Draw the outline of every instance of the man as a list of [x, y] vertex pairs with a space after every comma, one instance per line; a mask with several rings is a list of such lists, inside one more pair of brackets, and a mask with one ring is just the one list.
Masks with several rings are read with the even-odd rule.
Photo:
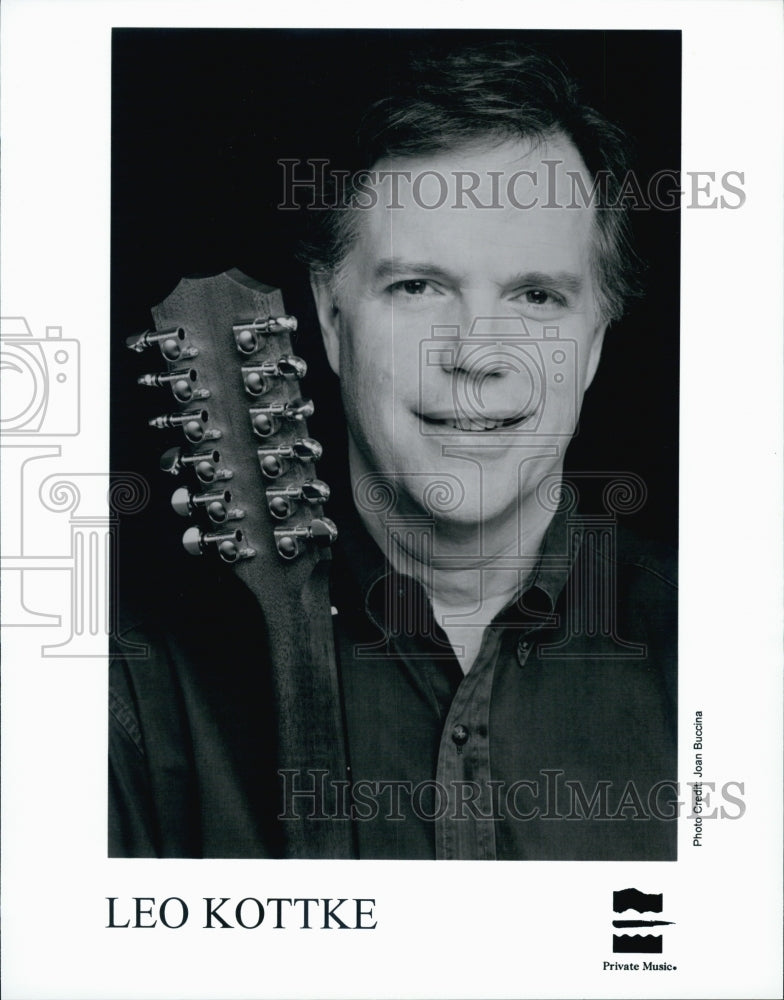
[[276, 774], [263, 664], [243, 665], [243, 650], [259, 647], [251, 629], [236, 631], [220, 672], [200, 641], [169, 628], [152, 637], [153, 657], [140, 667], [118, 663], [113, 683], [113, 853], [254, 856], [280, 853], [284, 823], [319, 807], [325, 785], [347, 788], [331, 820], [351, 826], [352, 853], [361, 858], [524, 859], [665, 859], [674, 857], [675, 610], [672, 574], [660, 556], [617, 530], [612, 518], [586, 518], [572, 509], [562, 482], [565, 452], [600, 359], [606, 329], [635, 287], [624, 212], [614, 204], [627, 170], [621, 133], [578, 100], [573, 83], [552, 62], [507, 46], [490, 46], [415, 65], [393, 95], [372, 107], [358, 135], [359, 160], [330, 195], [332, 210], [313, 212], [314, 228], [305, 250], [329, 367], [338, 375], [348, 438], [348, 484], [335, 499], [340, 529], [331, 586], [349, 775]]

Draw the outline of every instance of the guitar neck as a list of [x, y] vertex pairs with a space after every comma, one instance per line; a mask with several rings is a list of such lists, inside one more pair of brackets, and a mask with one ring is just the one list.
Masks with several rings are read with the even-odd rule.
[[[310, 787], [313, 770], [327, 771], [330, 781], [346, 779], [346, 756], [328, 587], [329, 545], [337, 531], [321, 507], [330, 490], [316, 478], [314, 463], [321, 446], [308, 435], [307, 418], [314, 410], [300, 395], [299, 380], [306, 367], [293, 353], [290, 336], [297, 323], [286, 315], [281, 291], [253, 280], [236, 269], [212, 277], [182, 280], [171, 294], [152, 310], [156, 333], [128, 339], [128, 346], [165, 362], [165, 372], [150, 372], [138, 381], [158, 387], [165, 406], [149, 423], [180, 440], [162, 456], [162, 468], [179, 476], [172, 499], [173, 509], [195, 521], [183, 534], [186, 551], [229, 564], [257, 600], [266, 623], [268, 647], [263, 669], [269, 669], [276, 702], [278, 771], [295, 772], [294, 784]], [[304, 815], [282, 821], [286, 857], [351, 857], [350, 831], [346, 822], [309, 820]], [[283, 800], [269, 804], [279, 815], [284, 809]], [[257, 651], [236, 650], [236, 655], [257, 655]]]

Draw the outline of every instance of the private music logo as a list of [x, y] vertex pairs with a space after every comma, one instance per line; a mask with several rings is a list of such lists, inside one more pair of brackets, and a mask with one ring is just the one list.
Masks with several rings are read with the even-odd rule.
[[[672, 921], [657, 919], [643, 919], [642, 915], [648, 913], [661, 914], [663, 909], [663, 893], [645, 893], [633, 887], [613, 892], [613, 912], [619, 914], [632, 909], [640, 914], [642, 918], [619, 918], [612, 921], [613, 927], [619, 929], [640, 930], [671, 925]], [[626, 934], [613, 934], [613, 953], [662, 954], [663, 942], [662, 934], [642, 933]]]

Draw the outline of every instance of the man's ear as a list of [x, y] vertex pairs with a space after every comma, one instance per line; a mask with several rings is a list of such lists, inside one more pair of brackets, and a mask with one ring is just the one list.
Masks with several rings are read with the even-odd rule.
[[323, 342], [329, 363], [334, 373], [339, 377], [340, 373], [340, 313], [335, 301], [334, 291], [330, 280], [311, 274], [310, 282], [321, 329]]
[[608, 323], [598, 324], [595, 330], [591, 344], [589, 348], [588, 364], [586, 374], [586, 379], [585, 390], [589, 388], [595, 376], [599, 363], [605, 335]]

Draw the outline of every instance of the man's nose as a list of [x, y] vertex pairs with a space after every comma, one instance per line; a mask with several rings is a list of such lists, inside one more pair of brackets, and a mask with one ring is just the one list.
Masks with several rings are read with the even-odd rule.
[[510, 316], [474, 316], [439, 332], [451, 341], [450, 348], [441, 354], [441, 365], [445, 372], [473, 377], [503, 377], [513, 370], [509, 363], [509, 351], [531, 339], [522, 317]]

